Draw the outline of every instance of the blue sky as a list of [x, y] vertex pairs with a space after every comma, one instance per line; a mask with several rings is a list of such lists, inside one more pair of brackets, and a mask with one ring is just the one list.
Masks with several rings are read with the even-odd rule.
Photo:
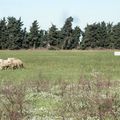
[[99, 22], [104, 20], [106, 22], [113, 22], [115, 23], [120, 22], [120, 0], [0, 0], [0, 18], [9, 16], [13, 16], [17, 18], [21, 17], [25, 27], [29, 28], [32, 22], [37, 19], [41, 28], [44, 29], [48, 29], [51, 25], [52, 23], [56, 25], [57, 25], [58, 28], [61, 28], [64, 23], [65, 19], [70, 16], [71, 16], [74, 18], [74, 22], [73, 24], [74, 26], [78, 25], [79, 26], [83, 29], [86, 25], [87, 23], [90, 24], [95, 22]]

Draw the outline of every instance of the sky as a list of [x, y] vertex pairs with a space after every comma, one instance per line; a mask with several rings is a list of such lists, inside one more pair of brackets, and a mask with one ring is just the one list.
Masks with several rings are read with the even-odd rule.
[[108, 22], [112, 22], [115, 24], [118, 22], [120, 22], [120, 0], [0, 0], [0, 19], [2, 19], [4, 17], [13, 16], [17, 18], [17, 20], [20, 16], [24, 24], [24, 27], [27, 27], [28, 30], [34, 20], [37, 20], [41, 29], [46, 29], [46, 30], [52, 25], [50, 24], [54, 24], [59, 28], [61, 28], [63, 25], [65, 21], [65, 19], [71, 16], [74, 18], [73, 27], [78, 26], [80, 26], [81, 30], [85, 28], [87, 24], [91, 24], [95, 22], [99, 22], [103, 21]]

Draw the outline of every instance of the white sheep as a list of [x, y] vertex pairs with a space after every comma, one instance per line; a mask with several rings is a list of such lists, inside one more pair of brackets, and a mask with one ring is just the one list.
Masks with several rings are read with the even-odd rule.
[[3, 59], [0, 59], [0, 70], [2, 70]]
[[11, 62], [7, 60], [1, 60], [0, 67], [1, 71], [2, 70], [10, 68]]
[[10, 68], [15, 69], [19, 68], [23, 68], [24, 66], [23, 67], [23, 63], [20, 59], [12, 58], [8, 58], [7, 60], [11, 63]]
[[9, 58], [6, 60], [0, 59], [0, 70], [13, 69], [24, 68], [23, 63], [20, 59], [13, 58]]

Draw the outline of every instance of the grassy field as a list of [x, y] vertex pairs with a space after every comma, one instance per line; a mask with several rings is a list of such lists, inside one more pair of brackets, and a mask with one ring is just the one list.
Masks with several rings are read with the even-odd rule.
[[34, 51], [30, 50], [26, 51], [23, 50], [19, 51], [0, 51], [0, 58], [7, 59], [5, 58], [11, 57], [20, 58], [23, 62], [25, 66], [25, 69], [19, 70], [13, 70], [15, 71], [10, 70], [4, 71], [0, 71], [0, 80], [11, 80], [15, 81], [28, 80], [32, 80], [39, 79], [41, 76], [49, 80], [56, 80], [60, 79], [67, 80], [79, 80], [80, 76], [82, 75], [86, 76], [89, 80], [89, 78], [92, 72], [99, 72], [102, 74], [104, 74], [104, 76], [112, 80], [119, 80], [120, 76], [120, 57], [116, 57], [113, 55], [113, 51], [40, 51], [38, 50]]
[[13, 120], [17, 117], [21, 120], [82, 120], [120, 120], [120, 93], [119, 95], [120, 87], [120, 57], [114, 57], [114, 51], [91, 51], [54, 51], [25, 50], [27, 51], [22, 50], [18, 51], [0, 51], [0, 59], [6, 59], [10, 57], [20, 58], [24, 63], [25, 69], [10, 70], [4, 70], [0, 71], [0, 120], [6, 120], [10, 118]]

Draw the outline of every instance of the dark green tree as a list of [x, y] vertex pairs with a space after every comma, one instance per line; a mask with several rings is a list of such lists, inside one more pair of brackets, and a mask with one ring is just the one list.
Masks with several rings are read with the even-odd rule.
[[28, 33], [25, 27], [22, 32], [23, 41], [22, 46], [23, 49], [29, 49], [29, 42], [28, 37]]
[[50, 45], [52, 46], [56, 46], [57, 47], [59, 43], [59, 35], [58, 30], [55, 25], [52, 24], [51, 28], [49, 29], [48, 36], [48, 40]]
[[111, 48], [120, 49], [120, 23], [118, 23], [118, 24], [113, 26], [112, 36], [111, 47]]
[[13, 17], [8, 17], [7, 32], [8, 36], [7, 40], [8, 38], [8, 43], [7, 41], [8, 45], [8, 49], [21, 49], [22, 47], [23, 39], [23, 35], [22, 30], [23, 22], [21, 22], [21, 18], [20, 17], [17, 21], [17, 19]]
[[112, 35], [113, 27], [113, 23], [108, 23], [107, 26], [107, 35], [106, 44], [108, 49], [111, 49], [113, 45], [112, 40]]
[[44, 34], [44, 30], [40, 30], [39, 33], [38, 38], [39, 38], [37, 42], [37, 47], [43, 47]]
[[108, 38], [109, 40], [109, 35], [107, 34], [109, 34], [107, 26], [105, 22], [104, 21], [100, 23], [95, 23], [91, 25], [87, 25], [86, 29], [85, 27], [85, 32], [84, 32], [82, 41], [80, 45], [82, 49], [91, 48], [98, 48], [96, 49], [100, 48], [98, 49], [108, 48], [109, 46], [109, 42]]
[[7, 47], [7, 32], [6, 19], [4, 18], [0, 20], [0, 49], [6, 49]]
[[87, 25], [86, 29], [85, 27], [85, 33], [84, 31], [82, 41], [80, 45], [81, 49], [95, 48], [97, 44], [96, 39], [97, 41], [96, 37], [97, 31], [97, 26], [95, 22], [93, 25]]
[[78, 47], [79, 46], [81, 33], [82, 33], [80, 28], [79, 28], [77, 25], [73, 31], [72, 36], [72, 40], [70, 44], [70, 49], [74, 49]]
[[44, 30], [42, 32], [41, 43], [41, 47], [45, 47], [44, 48], [48, 47], [49, 42], [48, 35], [48, 31]]
[[65, 38], [65, 42], [66, 44], [65, 43], [66, 49], [74, 49], [78, 47], [79, 45], [80, 39], [81, 31], [79, 27], [75, 27], [75, 29], [73, 29], [72, 34], [69, 36]]
[[99, 45], [96, 46], [99, 48], [107, 48], [109, 44], [108, 45], [108, 40], [107, 27], [105, 22], [104, 21], [98, 24], [100, 25], [99, 28], [97, 35], [98, 37], [99, 35], [98, 39]]
[[30, 31], [28, 35], [29, 44], [29, 48], [34, 48], [34, 49], [38, 47], [39, 35], [39, 26], [37, 20], [35, 20], [32, 24], [31, 28], [30, 26]]
[[69, 49], [69, 45], [68, 45], [72, 39], [72, 31], [73, 33], [72, 25], [73, 19], [74, 18], [71, 17], [67, 18], [63, 27], [61, 30], [61, 35], [60, 33], [61, 42], [60, 40], [61, 44], [61, 48], [64, 49]]

